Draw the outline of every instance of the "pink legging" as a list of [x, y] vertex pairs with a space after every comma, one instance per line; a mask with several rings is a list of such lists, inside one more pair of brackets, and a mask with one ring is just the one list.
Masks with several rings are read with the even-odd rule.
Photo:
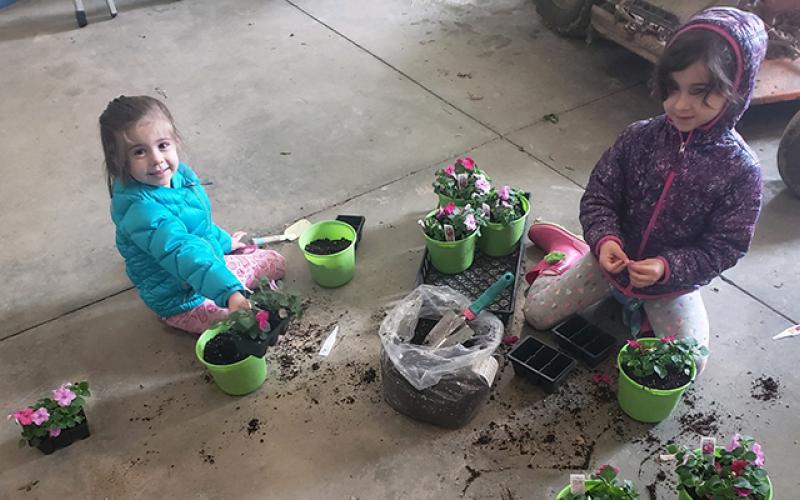
[[[285, 273], [285, 258], [274, 250], [257, 249], [253, 253], [237, 255], [225, 255], [226, 267], [237, 276], [244, 286], [250, 289], [256, 287], [259, 278], [264, 277], [274, 280], [281, 279]], [[206, 299], [201, 304], [192, 309], [180, 314], [164, 318], [165, 323], [172, 327], [192, 333], [201, 333], [209, 328], [212, 324], [227, 317], [229, 313], [227, 308], [220, 308], [211, 299]]]

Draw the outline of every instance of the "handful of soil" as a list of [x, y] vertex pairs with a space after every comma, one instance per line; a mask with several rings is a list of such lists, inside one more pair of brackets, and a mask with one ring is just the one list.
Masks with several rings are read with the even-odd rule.
[[623, 369], [626, 375], [634, 381], [642, 385], [653, 389], [666, 390], [676, 389], [688, 383], [691, 379], [690, 375], [686, 375], [682, 370], [675, 372], [670, 370], [669, 369], [665, 378], [661, 378], [656, 374], [652, 374], [645, 377], [638, 377], [629, 372], [624, 366]]
[[306, 245], [305, 250], [310, 253], [318, 255], [329, 255], [337, 253], [347, 248], [353, 242], [345, 238], [341, 238], [337, 240], [333, 240], [326, 238], [323, 239], [318, 239], [311, 242]]
[[217, 335], [205, 344], [203, 353], [203, 357], [206, 362], [217, 365], [229, 365], [245, 359], [248, 355], [239, 351], [236, 336], [230, 332], [224, 332]]

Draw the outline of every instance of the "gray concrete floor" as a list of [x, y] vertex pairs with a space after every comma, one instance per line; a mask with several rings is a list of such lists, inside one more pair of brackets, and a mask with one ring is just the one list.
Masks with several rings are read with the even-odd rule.
[[[577, 229], [577, 201], [595, 160], [628, 122], [660, 112], [644, 86], [650, 66], [611, 43], [564, 40], [546, 30], [527, 0], [428, 0], [118, 1], [120, 16], [111, 21], [99, 0], [88, 1], [90, 26], [77, 30], [69, 1], [20, 0], [0, 13], [0, 149], [4, 154], [0, 192], [0, 266], [4, 285], [0, 290], [0, 391], [3, 411], [11, 412], [65, 381], [88, 378], [95, 389], [88, 410], [93, 437], [50, 456], [17, 447], [17, 428], [9, 422], [0, 427], [0, 498], [547, 498], [575, 472], [613, 461], [642, 489], [655, 482], [657, 498], [673, 498], [670, 468], [653, 462], [662, 442], [696, 443], [702, 430], [723, 439], [738, 431], [761, 439], [779, 499], [797, 486], [799, 376], [794, 369], [800, 338], [774, 342], [770, 336], [800, 320], [800, 269], [796, 264], [800, 203], [781, 186], [774, 159], [782, 129], [799, 106], [785, 103], [749, 111], [739, 129], [762, 158], [766, 201], [752, 251], [739, 265], [703, 290], [712, 321], [712, 363], [673, 417], [655, 427], [638, 424], [621, 415], [615, 402], [598, 400], [587, 369], [578, 369], [563, 392], [550, 397], [501, 368], [491, 401], [464, 430], [446, 431], [405, 419], [383, 403], [380, 384], [361, 380], [367, 369], [378, 367], [378, 328], [385, 305], [411, 290], [424, 244], [414, 220], [436, 203], [430, 185], [433, 170], [468, 152], [498, 180], [533, 192], [532, 214]], [[313, 287], [298, 247], [288, 243], [277, 247], [289, 261], [288, 285], [311, 299], [310, 311], [288, 341], [269, 354], [271, 376], [260, 392], [241, 398], [227, 397], [207, 382], [193, 353], [194, 339], [163, 326], [132, 290], [114, 246], [95, 120], [111, 97], [147, 93], [165, 98], [189, 146], [187, 161], [208, 181], [216, 221], [226, 228], [268, 234], [301, 217], [320, 220], [347, 212], [368, 217], [355, 280], [339, 290]], [[766, 402], [753, 398], [753, 382], [764, 375], [780, 379], [780, 398]], [[341, 337], [330, 358], [318, 359], [301, 348], [317, 345], [337, 322]], [[621, 334], [612, 308], [597, 312]], [[523, 327], [518, 314], [510, 332], [544, 336]], [[558, 113], [558, 125], [541, 121], [545, 113]], [[256, 417], [260, 429], [249, 435], [246, 424]], [[280, 366], [281, 355], [291, 356], [295, 366]], [[541, 255], [528, 248], [526, 266]], [[660, 469], [671, 479], [655, 480]], [[612, 372], [610, 360], [599, 369]]]

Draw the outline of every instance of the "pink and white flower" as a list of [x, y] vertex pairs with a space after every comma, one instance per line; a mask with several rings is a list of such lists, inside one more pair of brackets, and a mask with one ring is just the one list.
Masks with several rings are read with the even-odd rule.
[[42, 425], [44, 422], [48, 421], [50, 417], [49, 413], [47, 409], [42, 407], [35, 411], [31, 414], [31, 418], [32, 422], [38, 426]]
[[76, 394], [70, 390], [68, 384], [64, 384], [57, 389], [53, 390], [53, 399], [61, 406], [69, 406], [72, 401], [76, 398]]
[[470, 213], [464, 219], [464, 224], [466, 228], [470, 231], [473, 231], [477, 228], [477, 224], [474, 215]]

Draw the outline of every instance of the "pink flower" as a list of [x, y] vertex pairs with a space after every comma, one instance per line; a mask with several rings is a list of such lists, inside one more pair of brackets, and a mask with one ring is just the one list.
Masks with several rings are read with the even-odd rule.
[[508, 335], [510, 336], [505, 336], [502, 341], [504, 345], [512, 345], [516, 344], [519, 340], [519, 337], [515, 335]]
[[454, 177], [455, 175], [455, 166], [451, 164], [444, 168], [443, 171], [446, 175]]
[[501, 201], [501, 205], [506, 208], [512, 208], [512, 205], [507, 201]]
[[671, 336], [666, 336], [661, 338], [660, 341], [663, 344], [668, 344], [674, 342], [676, 338], [677, 337], [673, 335]]
[[611, 467], [617, 475], [620, 473], [620, 469], [618, 467], [610, 465], [611, 464], [604, 464], [599, 467], [596, 472], [597, 475], [601, 474], [606, 468]]
[[467, 157], [460, 160], [463, 167], [468, 170], [473, 170], [475, 166], [475, 164], [474, 160], [470, 157]]
[[606, 385], [612, 385], [612, 380], [609, 374], [602, 373], [597, 373], [593, 374], [592, 378], [592, 382], [597, 385], [605, 384]]
[[730, 443], [726, 446], [726, 451], [728, 452], [732, 452], [737, 448], [739, 447], [741, 443], [740, 444], [741, 435], [737, 433], [731, 438], [731, 439]]
[[260, 311], [256, 314], [256, 318], [259, 324], [259, 327], [262, 331], [267, 329], [269, 325], [268, 321], [270, 316], [268, 311]]
[[481, 207], [484, 215], [485, 217], [489, 217], [491, 212], [491, 209], [489, 205], [485, 203], [483, 203]]
[[628, 340], [627, 342], [627, 346], [634, 349], [639, 348], [641, 347], [641, 343], [635, 340]]
[[477, 224], [474, 215], [470, 213], [465, 217], [464, 222], [465, 226], [469, 231], [473, 231], [477, 228]]
[[476, 176], [475, 185], [476, 189], [480, 190], [482, 193], [486, 193], [491, 190], [491, 186], [484, 176], [478, 175]]
[[713, 465], [715, 470], [717, 474], [721, 474], [722, 470], [722, 465], [717, 461], [715, 461]]
[[501, 188], [498, 192], [498, 194], [501, 200], [505, 201], [509, 200], [510, 196], [510, 187], [506, 185]]
[[731, 466], [731, 471], [735, 476], [740, 476], [742, 472], [749, 464], [746, 460], [737, 459], [732, 461]]
[[455, 212], [456, 208], [456, 207], [455, 203], [451, 201], [444, 207], [444, 211], [446, 215], [451, 215]]
[[741, 497], [747, 497], [750, 495], [751, 491], [750, 489], [744, 488], [736, 487], [734, 488], [737, 494]]
[[25, 426], [33, 423], [32, 419], [32, 415], [34, 411], [32, 408], [29, 407], [24, 409], [15, 411], [13, 414], [13, 416], [18, 424]]
[[753, 466], [754, 465], [758, 467], [763, 467], [765, 460], [765, 456], [759, 443], [754, 443], [752, 446], [752, 451], [756, 454], [756, 458], [753, 462]]
[[59, 436], [61, 433], [61, 428], [56, 428], [58, 427], [49, 429], [49, 435], [54, 438]]
[[276, 291], [280, 288], [279, 287], [276, 281], [271, 279], [269, 281], [269, 286], [271, 290]]
[[69, 406], [72, 401], [76, 398], [76, 394], [68, 388], [66, 383], [57, 389], [52, 391], [53, 395], [53, 399], [61, 406]]
[[38, 426], [49, 420], [50, 415], [47, 409], [42, 407], [35, 411], [31, 414], [31, 418], [32, 422]]

